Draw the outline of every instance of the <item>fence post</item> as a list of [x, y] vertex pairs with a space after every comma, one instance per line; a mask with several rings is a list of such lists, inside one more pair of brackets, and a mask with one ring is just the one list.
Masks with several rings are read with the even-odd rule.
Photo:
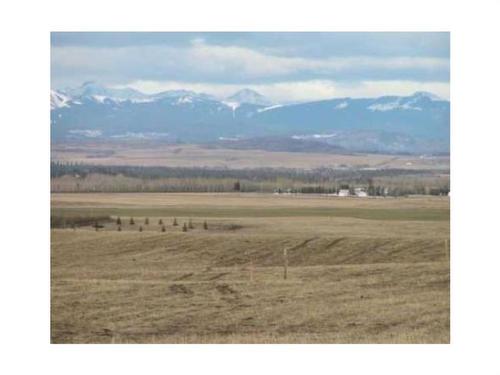
[[250, 264], [250, 279], [252, 283], [254, 280], [254, 266], [253, 259], [251, 259]]
[[284, 278], [286, 281], [287, 277], [288, 259], [288, 255], [287, 248], [284, 248], [283, 254], [284, 256]]

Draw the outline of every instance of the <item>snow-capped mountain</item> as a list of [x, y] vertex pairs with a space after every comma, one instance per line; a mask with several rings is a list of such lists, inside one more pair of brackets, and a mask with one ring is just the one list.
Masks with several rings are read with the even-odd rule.
[[110, 88], [103, 86], [91, 81], [83, 83], [80, 87], [72, 89], [71, 88], [64, 90], [67, 94], [74, 98], [83, 97], [89, 97], [106, 98], [118, 100], [122, 100], [141, 99], [146, 97], [147, 95], [140, 92], [131, 88]]
[[77, 90], [51, 91], [51, 126], [53, 140], [58, 141], [92, 138], [126, 139], [128, 134], [162, 135], [161, 139], [198, 143], [213, 142], [219, 139], [248, 139], [258, 137], [284, 137], [289, 139], [319, 141], [357, 151], [370, 150], [381, 152], [449, 152], [450, 106], [448, 101], [440, 99], [429, 93], [418, 92], [409, 96], [387, 96], [361, 99], [341, 98], [295, 104], [273, 105], [259, 94], [250, 90], [243, 90], [228, 98], [221, 100], [206, 94], [183, 90], [175, 90], [149, 95], [127, 89], [111, 89], [87, 82]]
[[69, 104], [71, 100], [71, 98], [64, 94], [55, 90], [51, 90], [50, 95], [50, 102], [51, 110], [64, 107], [69, 107]]
[[266, 97], [255, 91], [250, 89], [243, 89], [225, 99], [226, 102], [233, 103], [244, 104], [242, 103], [264, 106], [271, 106], [273, 103], [268, 99]]

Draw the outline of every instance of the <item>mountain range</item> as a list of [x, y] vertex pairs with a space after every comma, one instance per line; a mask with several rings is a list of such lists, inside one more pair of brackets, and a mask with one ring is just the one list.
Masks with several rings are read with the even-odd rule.
[[186, 90], [173, 90], [149, 95], [130, 88], [109, 88], [90, 81], [77, 88], [51, 91], [51, 139], [56, 142], [102, 139], [111, 140], [148, 139], [165, 141], [222, 145], [233, 148], [279, 144], [281, 151], [289, 143], [291, 148], [310, 151], [330, 149], [334, 152], [341, 150], [361, 152], [416, 153], [448, 153], [450, 140], [450, 103], [428, 92], [418, 92], [408, 96], [384, 96], [376, 98], [339, 98], [301, 103], [283, 104], [274, 103], [256, 91], [244, 89], [222, 100], [210, 95]]

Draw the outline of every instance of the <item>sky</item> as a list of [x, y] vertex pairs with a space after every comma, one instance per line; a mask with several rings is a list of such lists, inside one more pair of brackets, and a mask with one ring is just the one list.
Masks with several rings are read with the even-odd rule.
[[450, 52], [449, 33], [439, 32], [384, 33], [380, 32], [346, 33], [339, 32], [321, 33], [232, 32], [204, 33], [164, 32], [160, 33], [70, 32], [52, 32], [51, 37], [51, 86], [55, 89], [74, 88], [89, 80], [111, 87], [131, 87], [148, 94], [173, 89], [184, 89], [207, 93], [222, 99], [243, 88], [254, 89], [275, 102], [293, 102], [346, 97], [373, 97], [385, 95], [409, 95], [417, 91], [427, 91], [449, 100]]

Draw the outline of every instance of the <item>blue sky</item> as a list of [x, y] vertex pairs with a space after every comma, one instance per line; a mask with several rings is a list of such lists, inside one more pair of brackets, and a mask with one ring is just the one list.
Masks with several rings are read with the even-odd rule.
[[449, 99], [450, 50], [449, 33], [261, 33], [51, 33], [51, 82], [53, 88], [75, 87], [86, 81], [94, 81], [113, 87], [131, 87], [150, 93], [173, 89], [189, 89], [208, 93], [222, 98], [242, 88], [253, 88], [277, 102], [287, 102], [324, 99], [335, 97], [366, 97], [410, 94], [416, 91], [428, 91]]

